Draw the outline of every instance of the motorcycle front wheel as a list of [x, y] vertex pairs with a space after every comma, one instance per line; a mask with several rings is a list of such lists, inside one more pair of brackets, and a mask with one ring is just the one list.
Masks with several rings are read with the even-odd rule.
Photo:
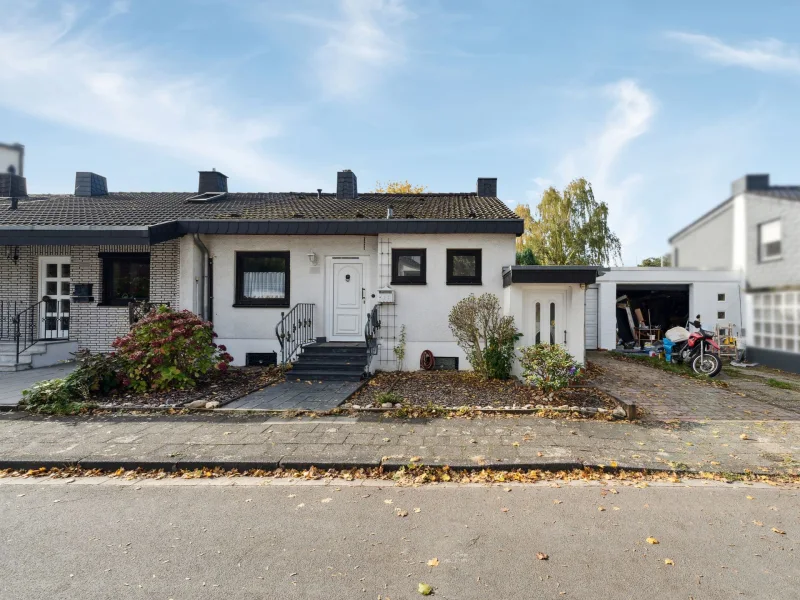
[[716, 376], [721, 371], [722, 363], [718, 355], [711, 353], [705, 353], [702, 355], [698, 354], [692, 361], [691, 366], [695, 373], [712, 377]]

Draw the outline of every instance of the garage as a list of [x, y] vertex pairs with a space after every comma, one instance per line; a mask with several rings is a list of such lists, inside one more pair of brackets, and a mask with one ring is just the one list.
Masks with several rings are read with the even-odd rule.
[[641, 347], [661, 338], [666, 330], [677, 325], [684, 326], [689, 317], [700, 314], [704, 329], [733, 329], [733, 335], [740, 335], [743, 325], [739, 273], [732, 271], [708, 270], [681, 268], [618, 267], [609, 269], [598, 278], [596, 284], [587, 288], [585, 310], [585, 348], [590, 349], [611, 349]]

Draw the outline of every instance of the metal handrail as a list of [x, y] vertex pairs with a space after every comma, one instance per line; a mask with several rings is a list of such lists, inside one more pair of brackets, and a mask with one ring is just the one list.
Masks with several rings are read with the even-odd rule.
[[[61, 300], [53, 300], [46, 297], [41, 300], [19, 311], [20, 302], [14, 301], [0, 301], [0, 340], [12, 341], [15, 345], [15, 363], [19, 364], [21, 354], [41, 340], [69, 340], [69, 312], [62, 311], [62, 305]], [[53, 303], [52, 310], [48, 310], [48, 303]], [[46, 325], [43, 333], [40, 328], [42, 324]], [[66, 335], [61, 334], [66, 331]]]
[[281, 348], [281, 364], [284, 365], [291, 361], [303, 345], [315, 341], [314, 332], [314, 303], [298, 303], [287, 313], [281, 312], [281, 319], [275, 327], [275, 333]]
[[365, 338], [368, 356], [377, 355], [378, 339], [378, 331], [381, 326], [381, 322], [379, 318], [379, 306], [377, 303], [367, 315], [365, 327]]

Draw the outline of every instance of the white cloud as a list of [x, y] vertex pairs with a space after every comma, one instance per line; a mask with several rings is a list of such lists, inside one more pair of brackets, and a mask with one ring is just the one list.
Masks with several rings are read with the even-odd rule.
[[665, 35], [670, 39], [680, 42], [692, 48], [698, 55], [707, 60], [723, 65], [743, 67], [766, 72], [786, 72], [800, 75], [800, 50], [776, 39], [769, 39], [761, 41], [748, 41], [738, 47], [728, 44], [717, 38], [700, 34], [680, 32], [669, 32]]
[[[249, 119], [222, 105], [223, 92], [209, 86], [209, 81], [175, 76], [163, 70], [163, 60], [127, 51], [102, 38], [90, 25], [83, 35], [77, 27], [83, 17], [70, 5], [64, 4], [59, 18], [48, 20], [27, 9], [16, 9], [5, 3], [0, 6], [14, 26], [0, 28], [0, 89], [15, 92], [0, 94], [0, 104], [23, 113], [75, 128], [142, 143], [172, 154], [199, 168], [215, 167], [231, 176], [263, 186], [297, 185], [303, 176], [288, 165], [281, 164], [262, 149], [262, 143], [281, 134], [281, 123], [274, 117], [258, 115]], [[124, 3], [117, 3], [116, 12], [124, 10]]]
[[617, 173], [618, 164], [622, 155], [632, 142], [648, 131], [657, 109], [655, 98], [632, 80], [622, 80], [601, 89], [601, 95], [611, 101], [611, 106], [607, 110], [603, 127], [598, 131], [589, 134], [584, 143], [575, 149], [566, 152], [555, 168], [553, 178], [537, 178], [533, 180], [541, 189], [546, 181], [562, 187], [575, 178], [584, 177], [591, 183], [597, 199], [608, 203], [610, 212], [609, 220], [611, 228], [621, 239], [624, 257], [626, 248], [634, 244], [641, 235], [641, 227], [644, 217], [631, 199], [640, 191], [644, 176], [634, 171], [620, 177]]
[[314, 65], [325, 95], [341, 99], [355, 99], [370, 89], [381, 79], [387, 68], [403, 63], [407, 53], [403, 38], [402, 25], [413, 16], [402, 0], [339, 0], [339, 19], [323, 19], [305, 14], [296, 13], [286, 16], [291, 20], [327, 32], [325, 43], [313, 54]]

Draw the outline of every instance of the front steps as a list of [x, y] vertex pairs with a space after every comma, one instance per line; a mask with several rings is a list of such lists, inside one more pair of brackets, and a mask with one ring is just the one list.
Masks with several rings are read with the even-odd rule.
[[318, 342], [304, 346], [293, 365], [292, 369], [286, 373], [287, 380], [294, 381], [358, 381], [362, 379], [369, 362], [366, 343], [362, 342]]
[[0, 341], [0, 372], [9, 372], [22, 371], [34, 368], [50, 366], [74, 359], [73, 353], [78, 351], [78, 343], [70, 340], [50, 340], [38, 342], [20, 354], [19, 363], [16, 362], [16, 342]]

